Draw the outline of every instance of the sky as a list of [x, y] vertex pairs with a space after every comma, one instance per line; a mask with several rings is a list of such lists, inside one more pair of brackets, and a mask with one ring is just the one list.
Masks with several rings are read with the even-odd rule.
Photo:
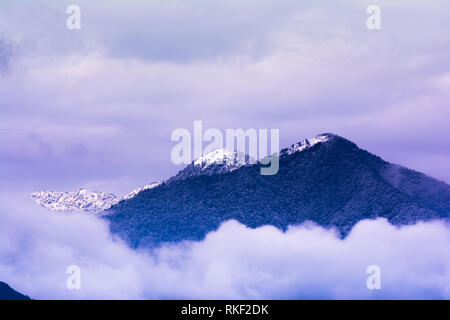
[[[84, 186], [94, 190], [124, 194], [138, 186], [170, 177], [183, 168], [172, 163], [170, 157], [174, 143], [169, 138], [176, 128], [193, 129], [194, 120], [202, 120], [205, 128], [280, 129], [280, 147], [286, 147], [305, 138], [328, 131], [340, 135], [388, 161], [409, 167], [450, 183], [450, 125], [450, 60], [449, 21], [450, 5], [447, 1], [384, 0], [298, 1], [261, 0], [229, 1], [176, 0], [146, 1], [20, 1], [1, 0], [0, 8], [0, 191], [21, 194], [41, 189], [68, 191]], [[366, 27], [367, 7], [375, 3], [381, 8], [381, 30], [370, 30]], [[81, 10], [81, 30], [69, 30], [66, 26], [67, 6], [77, 4]]]

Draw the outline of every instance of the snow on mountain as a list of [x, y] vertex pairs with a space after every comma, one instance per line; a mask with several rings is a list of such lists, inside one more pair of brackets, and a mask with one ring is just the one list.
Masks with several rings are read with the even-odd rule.
[[[32, 199], [37, 203], [42, 206], [58, 212], [80, 209], [92, 213], [103, 211], [123, 200], [128, 200], [134, 197], [142, 191], [154, 188], [163, 182], [156, 182], [137, 188], [122, 197], [116, 197], [114, 194], [102, 192], [92, 192], [84, 188], [71, 192], [61, 192], [45, 191], [33, 192], [27, 196]], [[224, 148], [220, 148], [207, 153], [201, 156], [175, 176], [169, 179], [167, 182], [177, 181], [185, 179], [189, 177], [201, 175], [215, 175], [234, 171], [246, 165], [254, 163], [246, 154], [229, 150]], [[288, 148], [281, 150], [281, 155], [288, 155], [305, 150], [319, 143], [323, 143], [328, 141], [335, 136], [331, 134], [322, 134], [314, 137], [309, 138], [295, 144]]]
[[[196, 159], [191, 166], [199, 167], [202, 171], [206, 171], [210, 167], [218, 165], [223, 165], [226, 167], [226, 171], [231, 172], [247, 164], [255, 163], [255, 161], [245, 154], [236, 152], [226, 149], [220, 148], [222, 149], [216, 149]], [[296, 152], [300, 152], [306, 149], [310, 148], [319, 143], [323, 143], [328, 141], [334, 137], [334, 135], [326, 133], [309, 138], [292, 145], [292, 146], [281, 151], [281, 155], [290, 155]]]
[[[161, 184], [161, 182], [156, 182], [137, 188], [122, 197], [118, 197], [111, 193], [99, 192], [92, 192], [84, 188], [71, 192], [38, 191], [29, 194], [28, 197], [33, 200], [38, 204], [42, 206], [58, 212], [69, 211], [80, 209], [92, 213], [104, 211], [122, 200], [128, 200], [134, 197], [139, 193], [145, 190], [151, 189]], [[201, 156], [175, 176], [167, 181], [170, 182], [184, 179], [188, 177], [203, 175], [211, 175], [220, 174], [236, 170], [243, 166], [254, 163], [246, 154], [229, 150], [224, 148], [220, 148], [207, 153]], [[331, 139], [333, 135], [329, 134], [323, 134], [315, 137], [306, 139], [281, 151], [281, 155], [288, 155], [305, 150], [319, 143], [325, 142]]]
[[332, 135], [328, 134], [324, 134], [309, 138], [292, 145], [291, 147], [284, 149], [281, 152], [282, 156], [284, 154], [290, 155], [296, 152], [300, 152], [317, 144], [329, 141], [332, 137]]
[[177, 175], [167, 180], [167, 183], [183, 180], [190, 177], [204, 175], [212, 176], [213, 175], [231, 172], [241, 167], [253, 163], [249, 156], [241, 152], [237, 152], [221, 148], [223, 149], [216, 149], [203, 155], [194, 161], [184, 169], [177, 173]]
[[28, 198], [33, 200], [38, 204], [44, 207], [52, 210], [58, 212], [81, 210], [92, 213], [95, 213], [103, 211], [122, 200], [128, 200], [136, 196], [139, 192], [153, 188], [161, 184], [161, 182], [155, 182], [148, 185], [137, 188], [126, 195], [120, 198], [111, 193], [99, 192], [93, 192], [83, 188], [70, 192], [40, 191], [28, 194]]
[[200, 157], [193, 162], [194, 165], [201, 167], [202, 170], [205, 170], [209, 167], [213, 165], [220, 165], [222, 164], [227, 166], [230, 172], [246, 164], [246, 156], [244, 153], [240, 153], [225, 149], [216, 149]]
[[44, 207], [58, 212], [75, 210], [77, 209], [81, 209], [88, 212], [98, 212], [107, 209], [112, 205], [118, 202], [118, 198], [114, 194], [102, 192], [92, 192], [83, 188], [77, 190], [72, 192], [64, 192], [42, 191], [34, 192], [29, 194], [28, 197], [33, 200], [38, 204]]
[[154, 182], [148, 185], [143, 186], [135, 189], [126, 195], [121, 198], [120, 200], [127, 200], [132, 198], [142, 191], [154, 188], [162, 183], [161, 181], [157, 182]]

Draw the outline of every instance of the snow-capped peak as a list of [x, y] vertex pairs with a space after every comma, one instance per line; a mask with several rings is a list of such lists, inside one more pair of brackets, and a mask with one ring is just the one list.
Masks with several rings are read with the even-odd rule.
[[216, 149], [212, 151], [205, 154], [194, 161], [194, 166], [199, 166], [203, 170], [215, 164], [219, 165], [223, 164], [227, 166], [231, 172], [232, 171], [246, 164], [246, 158], [249, 158], [243, 153], [236, 152], [226, 149], [222, 148], [220, 149]]
[[71, 192], [40, 191], [31, 193], [27, 196], [38, 204], [42, 206], [59, 212], [64, 211], [70, 211], [80, 209], [89, 212], [98, 212], [107, 209], [117, 202], [117, 198], [114, 194], [102, 192], [92, 192], [83, 187], [75, 191]]
[[319, 143], [322, 143], [327, 141], [331, 139], [329, 134], [323, 134], [310, 138], [309, 138], [295, 144], [288, 148], [282, 150], [282, 153], [290, 155], [294, 153], [302, 151], [315, 145]]
[[154, 183], [137, 188], [123, 197], [116, 197], [113, 193], [97, 192], [92, 192], [85, 188], [80, 188], [72, 192], [39, 191], [28, 194], [28, 198], [32, 199], [38, 204], [44, 207], [58, 212], [80, 210], [92, 213], [95, 213], [103, 211], [122, 200], [128, 200], [136, 196], [139, 192], [153, 188], [161, 184], [161, 182], [152, 182]]

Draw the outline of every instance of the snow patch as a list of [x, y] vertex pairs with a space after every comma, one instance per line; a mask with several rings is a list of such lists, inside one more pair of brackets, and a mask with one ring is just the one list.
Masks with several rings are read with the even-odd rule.
[[200, 167], [204, 170], [213, 165], [222, 165], [220, 164], [226, 165], [229, 169], [231, 171], [235, 170], [246, 164], [246, 160], [248, 157], [243, 153], [236, 152], [226, 149], [216, 149], [202, 156], [195, 160], [193, 164]]
[[31, 193], [27, 196], [38, 204], [44, 207], [58, 212], [67, 211], [71, 211], [79, 209], [89, 212], [97, 212], [105, 210], [109, 208], [114, 204], [118, 202], [118, 198], [114, 194], [102, 192], [92, 192], [84, 188], [81, 188], [75, 191], [69, 192], [39, 191]]
[[145, 190], [152, 189], [158, 186], [163, 182], [159, 181], [158, 182], [154, 182], [148, 185], [143, 186], [135, 189], [129, 193], [127, 195], [123, 196], [121, 200], [126, 200], [130, 199], [134, 197], [139, 193]]
[[310, 148], [319, 143], [327, 142], [330, 138], [328, 135], [324, 134], [325, 135], [320, 135], [310, 138], [309, 138], [297, 143], [286, 149], [282, 150], [283, 153], [286, 154], [290, 155], [297, 152], [300, 152], [306, 149]]
[[85, 188], [81, 188], [75, 191], [71, 192], [39, 191], [28, 194], [28, 198], [35, 201], [35, 202], [43, 207], [50, 209], [57, 212], [64, 212], [78, 210], [82, 210], [91, 213], [97, 213], [108, 209], [113, 205], [123, 200], [128, 200], [132, 198], [142, 191], [154, 188], [162, 183], [160, 182], [152, 182], [154, 183], [137, 188], [120, 198], [111, 193], [99, 192], [94, 192], [90, 191]]

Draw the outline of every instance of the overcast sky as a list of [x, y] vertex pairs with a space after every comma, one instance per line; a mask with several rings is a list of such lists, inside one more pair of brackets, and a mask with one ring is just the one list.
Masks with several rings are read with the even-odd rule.
[[[282, 1], [278, 0], [229, 0], [207, 1], [191, 0], [131, 1], [17, 1], [1, 0], [0, 5], [0, 135], [1, 191], [10, 190], [25, 192], [42, 189], [69, 191], [81, 186], [96, 190], [124, 193], [138, 186], [169, 177], [182, 168], [171, 163], [170, 152], [175, 143], [170, 140], [171, 132], [178, 128], [193, 129], [193, 120], [202, 120], [205, 128], [233, 128], [280, 129], [281, 148], [323, 132], [337, 133], [385, 159], [423, 172], [450, 183], [450, 36], [450, 3], [446, 0], [425, 1], [401, 0]], [[66, 7], [75, 3], [81, 7], [81, 30], [69, 30], [66, 26]], [[366, 7], [376, 3], [381, 9], [381, 30], [368, 30]]]

